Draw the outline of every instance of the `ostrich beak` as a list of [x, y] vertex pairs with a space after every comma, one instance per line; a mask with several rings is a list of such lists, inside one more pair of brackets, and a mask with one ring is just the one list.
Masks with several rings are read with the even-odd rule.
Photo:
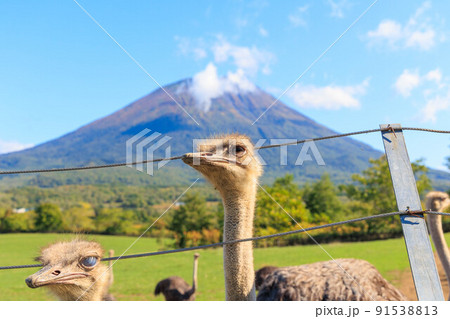
[[25, 281], [29, 288], [36, 288], [47, 285], [56, 284], [70, 284], [70, 280], [80, 278], [84, 278], [89, 276], [89, 274], [82, 272], [67, 272], [63, 273], [60, 269], [62, 267], [48, 265], [44, 267], [40, 270], [34, 274], [28, 277]]
[[223, 163], [228, 164], [232, 163], [235, 164], [237, 163], [235, 159], [222, 156], [213, 153], [207, 152], [199, 152], [195, 153], [188, 153], [184, 155], [183, 155], [182, 159], [184, 163], [189, 165], [191, 166], [208, 165], [213, 165], [216, 163]]

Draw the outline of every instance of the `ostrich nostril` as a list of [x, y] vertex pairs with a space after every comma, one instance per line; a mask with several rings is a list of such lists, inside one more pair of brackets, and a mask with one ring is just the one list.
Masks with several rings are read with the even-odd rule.
[[201, 156], [213, 156], [213, 153], [207, 152], [203, 153], [201, 153]]
[[52, 275], [58, 276], [61, 272], [62, 271], [56, 270], [52, 272]]

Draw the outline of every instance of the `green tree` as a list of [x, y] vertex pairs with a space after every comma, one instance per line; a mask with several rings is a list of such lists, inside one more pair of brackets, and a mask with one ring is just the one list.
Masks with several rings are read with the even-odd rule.
[[35, 228], [37, 231], [44, 232], [61, 231], [63, 227], [63, 216], [59, 207], [53, 204], [47, 203], [38, 206], [35, 211], [36, 215], [35, 224]]
[[[351, 177], [356, 184], [352, 185], [344, 185], [340, 187], [346, 192], [348, 197], [355, 200], [359, 200], [363, 202], [372, 204], [374, 212], [381, 213], [396, 211], [397, 209], [396, 201], [392, 185], [390, 171], [385, 156], [383, 156], [376, 160], [372, 159], [370, 160], [371, 166], [360, 174], [356, 174]], [[431, 189], [431, 184], [429, 179], [425, 173], [429, 170], [422, 164], [422, 160], [418, 160], [411, 164], [414, 173], [419, 194], [423, 195], [427, 190]]]
[[34, 230], [34, 224], [35, 214], [32, 212], [28, 212], [20, 214], [14, 213], [10, 210], [4, 212], [0, 218], [0, 232], [28, 232]]
[[[294, 183], [293, 175], [287, 174], [286, 176], [276, 179], [271, 187], [264, 186], [265, 191], [259, 190], [257, 197], [257, 204], [255, 212], [255, 234], [258, 236], [265, 235], [292, 230], [298, 228], [297, 222], [302, 224], [304, 228], [310, 221], [310, 214], [302, 199], [302, 193], [298, 185]], [[285, 239], [280, 239], [281, 241]]]
[[347, 215], [347, 210], [345, 206], [338, 197], [338, 190], [332, 182], [328, 174], [324, 174], [319, 181], [311, 185], [306, 185], [303, 189], [303, 199], [307, 207], [311, 214], [312, 222], [317, 223], [328, 222], [336, 220], [343, 216]]
[[64, 224], [67, 229], [73, 232], [85, 232], [91, 231], [95, 229], [94, 220], [95, 216], [95, 212], [91, 205], [87, 203], [82, 202], [73, 207], [66, 210], [64, 214]]
[[95, 220], [96, 227], [98, 232], [108, 234], [127, 234], [131, 235], [137, 233], [137, 230], [133, 229], [133, 225], [135, 220], [135, 216], [133, 212], [127, 210], [123, 210], [119, 208], [113, 208], [109, 209], [105, 208], [100, 208], [97, 213]]
[[186, 236], [189, 231], [196, 231], [200, 232], [204, 229], [210, 229], [213, 225], [214, 221], [214, 217], [211, 212], [207, 208], [205, 198], [198, 193], [187, 193], [184, 198], [184, 203], [175, 210], [174, 215], [169, 225], [169, 229], [175, 232], [177, 236], [176, 241], [176, 245], [179, 247], [186, 247]]
[[140, 194], [132, 193], [125, 195], [124, 202], [122, 205], [123, 209], [124, 208], [132, 209], [141, 208], [145, 206], [145, 202]]

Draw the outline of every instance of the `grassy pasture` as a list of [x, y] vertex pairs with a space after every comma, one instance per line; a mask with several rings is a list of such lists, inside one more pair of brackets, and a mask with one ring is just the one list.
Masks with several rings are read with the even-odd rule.
[[[191, 285], [193, 252], [165, 255], [125, 260], [117, 262], [114, 267], [115, 280], [112, 288], [112, 292], [118, 300], [164, 300], [161, 296], [157, 298], [152, 294], [157, 281], [172, 275], [177, 275], [185, 278]], [[350, 243], [334, 243], [321, 246], [335, 258], [355, 258], [364, 259], [370, 262], [389, 280], [395, 285], [399, 284], [398, 274], [409, 270], [409, 265], [403, 238], [378, 241]], [[71, 239], [74, 235], [50, 234], [0, 234], [0, 266], [9, 265], [36, 263], [32, 260], [39, 253], [39, 248], [57, 240]], [[267, 265], [285, 266], [296, 265], [331, 259], [318, 245], [307, 245], [305, 246], [259, 248], [255, 249], [255, 269]], [[196, 300], [224, 300], [224, 284], [222, 262], [222, 249], [209, 249], [200, 252], [201, 256], [199, 262], [199, 288]], [[0, 300], [54, 300], [53, 296], [49, 295], [44, 288], [31, 289], [26, 286], [24, 279], [30, 274], [37, 271], [37, 269], [0, 270]], [[132, 237], [94, 235], [87, 238], [97, 240], [107, 249], [114, 249], [117, 255], [122, 253], [136, 239]], [[161, 249], [162, 244], [151, 238], [141, 238], [126, 254], [156, 251]], [[446, 240], [450, 239], [449, 233]]]

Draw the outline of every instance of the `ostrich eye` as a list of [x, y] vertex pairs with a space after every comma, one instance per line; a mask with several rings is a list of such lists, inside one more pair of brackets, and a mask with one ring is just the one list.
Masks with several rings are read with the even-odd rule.
[[244, 155], [246, 153], [246, 149], [242, 146], [239, 145], [237, 146], [233, 149], [232, 150], [233, 155], [235, 155], [239, 157]]
[[90, 268], [95, 266], [97, 262], [97, 257], [94, 257], [90, 256], [92, 257], [87, 257], [82, 259], [81, 262], [82, 266]]

